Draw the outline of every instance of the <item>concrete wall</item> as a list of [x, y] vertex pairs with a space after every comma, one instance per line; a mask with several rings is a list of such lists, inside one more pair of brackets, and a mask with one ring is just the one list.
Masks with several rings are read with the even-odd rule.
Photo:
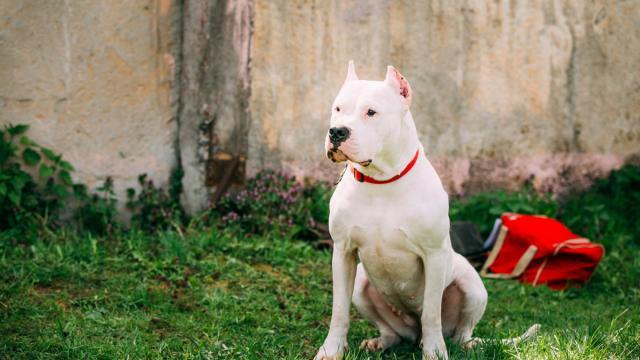
[[0, 125], [11, 123], [26, 123], [32, 126], [29, 135], [42, 144], [62, 153], [77, 169], [74, 179], [94, 187], [102, 183], [106, 176], [114, 176], [116, 189], [122, 195], [127, 187], [136, 185], [138, 175], [144, 171], [159, 184], [165, 184], [176, 159], [174, 145], [176, 135], [175, 112], [172, 100], [176, 43], [174, 18], [177, 14], [170, 0], [121, 1], [52, 1], [23, 0], [19, 1], [0, 1]]
[[219, 174], [232, 165], [241, 175], [246, 157], [249, 176], [265, 166], [283, 168], [301, 177], [333, 179], [341, 170], [323, 157], [323, 138], [327, 129], [330, 105], [344, 78], [348, 59], [355, 59], [360, 78], [382, 79], [387, 64], [394, 64], [409, 80], [415, 93], [412, 110], [428, 153], [452, 194], [497, 187], [514, 187], [533, 175], [536, 187], [560, 191], [582, 186], [640, 153], [640, 1], [511, 0], [422, 1], [353, 0], [242, 0], [46, 1], [0, 1], [0, 126], [10, 122], [32, 124], [31, 136], [62, 154], [78, 168], [74, 178], [95, 188], [106, 176], [114, 176], [118, 193], [135, 184], [137, 175], [145, 171], [159, 184], [166, 183], [171, 169], [179, 162], [185, 169], [185, 203], [190, 210], [200, 209], [226, 180]]
[[249, 112], [248, 101], [250, 90], [249, 59], [251, 31], [252, 2], [248, 0], [184, 0], [183, 5], [183, 19], [180, 86], [179, 135], [180, 160], [185, 172], [183, 202], [188, 210], [195, 211], [207, 206], [210, 201], [214, 201], [233, 183], [242, 183], [244, 179], [244, 166], [248, 145]]
[[360, 79], [383, 79], [387, 64], [393, 64], [407, 77], [414, 91], [412, 111], [426, 150], [451, 192], [460, 193], [499, 186], [513, 188], [535, 174], [534, 184], [539, 188], [563, 191], [569, 187], [584, 186], [591, 179], [621, 165], [626, 156], [640, 153], [640, 1], [483, 1], [390, 1], [380, 0], [312, 1], [256, 0], [255, 25], [252, 53], [252, 120], [249, 161], [253, 170], [275, 163], [301, 176], [332, 178], [340, 170], [324, 159], [323, 138], [327, 130], [330, 105], [345, 76], [347, 60], [354, 59]]

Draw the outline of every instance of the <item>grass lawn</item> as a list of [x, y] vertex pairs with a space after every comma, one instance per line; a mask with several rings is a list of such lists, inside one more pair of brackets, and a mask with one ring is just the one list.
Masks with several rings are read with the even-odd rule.
[[[302, 241], [269, 237], [241, 238], [229, 233], [188, 229], [183, 235], [170, 231], [153, 236], [132, 232], [108, 238], [53, 233], [35, 245], [17, 245], [5, 234], [0, 240], [0, 358], [12, 359], [65, 358], [133, 358], [311, 359], [325, 337], [330, 316], [331, 289], [329, 252], [316, 250]], [[625, 359], [640, 358], [640, 250], [630, 242], [616, 241], [621, 245], [608, 251], [591, 282], [584, 288], [559, 293], [543, 287], [534, 288], [509, 280], [484, 280], [490, 295], [488, 308], [474, 334], [490, 340], [472, 351], [463, 352], [453, 344], [447, 344], [451, 358], [510, 358]], [[362, 339], [376, 335], [374, 328], [353, 311], [347, 359], [420, 359], [420, 351], [414, 345], [402, 344], [382, 354], [367, 354], [355, 350]], [[543, 325], [539, 335], [534, 341], [513, 347], [500, 345], [494, 340], [519, 335], [535, 322]]]

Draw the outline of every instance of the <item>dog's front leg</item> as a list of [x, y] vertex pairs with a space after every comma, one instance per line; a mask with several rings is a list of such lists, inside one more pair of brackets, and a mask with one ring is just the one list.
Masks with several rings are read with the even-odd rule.
[[349, 313], [351, 300], [353, 292], [356, 268], [356, 258], [355, 253], [344, 245], [347, 242], [335, 242], [334, 245], [332, 261], [333, 287], [333, 297], [332, 314], [329, 331], [326, 339], [316, 355], [315, 360], [328, 360], [341, 359], [347, 344], [347, 336], [349, 325]]
[[446, 277], [450, 264], [450, 254], [443, 250], [425, 255], [423, 259], [425, 274], [425, 287], [423, 304], [421, 317], [422, 335], [423, 359], [436, 359], [440, 356], [446, 359], [448, 356], [444, 340], [442, 331], [441, 308]]

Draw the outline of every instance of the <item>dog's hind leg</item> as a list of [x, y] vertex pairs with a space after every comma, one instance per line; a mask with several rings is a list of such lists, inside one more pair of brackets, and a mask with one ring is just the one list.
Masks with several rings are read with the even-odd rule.
[[412, 327], [411, 322], [398, 315], [384, 300], [370, 283], [362, 264], [358, 264], [352, 301], [361, 315], [371, 321], [378, 329], [380, 333], [379, 337], [365, 340], [361, 342], [360, 348], [370, 351], [384, 350], [398, 343], [404, 338], [410, 341], [415, 341], [418, 335], [415, 325]]
[[488, 297], [486, 290], [479, 275], [466, 259], [458, 254], [454, 254], [454, 267], [457, 271], [454, 282], [463, 295], [463, 298], [457, 325], [456, 324], [452, 339], [457, 342], [471, 348], [474, 344], [472, 337], [473, 329], [482, 317], [486, 308]]

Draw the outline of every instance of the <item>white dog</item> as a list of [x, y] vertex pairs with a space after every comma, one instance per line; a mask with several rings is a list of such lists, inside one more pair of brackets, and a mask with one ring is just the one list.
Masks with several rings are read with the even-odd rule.
[[420, 337], [425, 358], [447, 357], [444, 335], [464, 344], [470, 341], [474, 327], [483, 315], [487, 302], [487, 293], [479, 276], [466, 259], [453, 251], [449, 236], [448, 197], [418, 138], [411, 112], [412, 91], [406, 79], [390, 65], [384, 81], [366, 81], [358, 79], [351, 61], [346, 80], [333, 104], [330, 130], [326, 139], [327, 156], [334, 162], [348, 161], [348, 167], [331, 198], [329, 226], [334, 243], [332, 264], [333, 278], [333, 305], [329, 333], [314, 359], [340, 359], [346, 349], [350, 304], [352, 300], [359, 312], [374, 323], [380, 332], [379, 337], [362, 341], [361, 347], [370, 350], [383, 350], [401, 341], [417, 342]]

